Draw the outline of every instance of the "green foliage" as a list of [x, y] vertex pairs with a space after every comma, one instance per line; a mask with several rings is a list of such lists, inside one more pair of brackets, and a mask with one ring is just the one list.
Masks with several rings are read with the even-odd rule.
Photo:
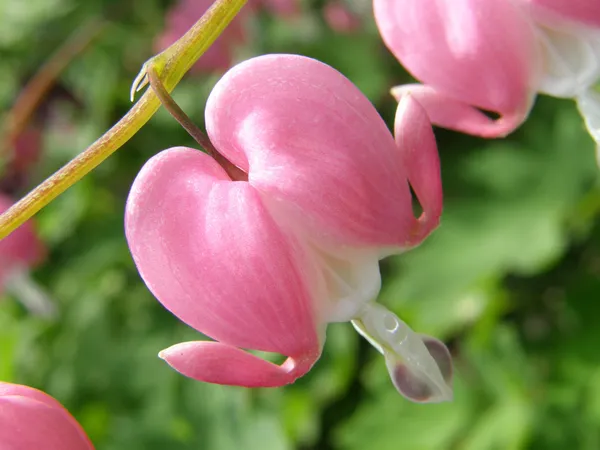
[[[49, 246], [48, 260], [32, 274], [57, 303], [61, 314], [55, 321], [32, 317], [10, 296], [0, 303], [0, 379], [39, 387], [57, 398], [79, 419], [99, 449], [285, 450], [290, 449], [388, 450], [481, 449], [595, 449], [600, 447], [600, 327], [596, 324], [600, 313], [600, 227], [594, 224], [600, 208], [600, 193], [593, 145], [572, 102], [540, 98], [526, 124], [506, 140], [485, 141], [437, 129], [446, 199], [441, 227], [420, 248], [383, 262], [384, 284], [380, 300], [418, 330], [448, 340], [456, 361], [456, 397], [454, 403], [422, 406], [407, 403], [393, 390], [382, 358], [346, 324], [331, 325], [323, 357], [311, 373], [292, 386], [274, 390], [248, 390], [196, 383], [172, 371], [156, 354], [176, 342], [203, 338], [165, 311], [143, 285], [130, 258], [123, 232], [123, 211], [128, 189], [143, 162], [163, 148], [194, 143], [165, 112], [160, 112], [128, 145], [38, 215], [39, 230]], [[0, 33], [0, 106], [6, 111], [17, 95], [19, 86], [81, 22], [102, 14], [112, 21], [99, 39], [71, 64], [58, 81], [64, 95], [51, 95], [45, 127], [43, 159], [19, 194], [32, 187], [95, 139], [127, 110], [129, 85], [142, 63], [152, 55], [152, 40], [159, 34], [168, 2], [154, 0], [114, 2], [98, 0], [87, 2], [10, 0], [0, 4], [3, 27]], [[268, 16], [257, 17], [250, 30], [253, 41], [240, 52], [244, 57], [265, 52], [296, 52], [319, 58], [342, 71], [367, 94], [390, 123], [396, 106], [387, 89], [410, 79], [383, 46], [369, 16], [363, 29], [351, 34], [334, 33], [322, 22], [316, 2], [306, 2], [304, 16], [290, 24]], [[217, 77], [187, 76], [173, 95], [193, 119], [202, 124], [204, 102]]]

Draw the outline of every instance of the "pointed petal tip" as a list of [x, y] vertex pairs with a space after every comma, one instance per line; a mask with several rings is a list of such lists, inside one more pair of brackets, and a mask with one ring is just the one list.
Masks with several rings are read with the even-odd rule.
[[217, 384], [246, 387], [277, 387], [292, 383], [298, 378], [307, 373], [319, 357], [319, 353], [311, 352], [306, 356], [295, 358], [290, 357], [280, 366], [258, 357], [239, 348], [219, 342], [209, 341], [194, 341], [176, 344], [160, 352], [159, 357], [169, 364], [172, 368], [185, 376], [200, 381]]

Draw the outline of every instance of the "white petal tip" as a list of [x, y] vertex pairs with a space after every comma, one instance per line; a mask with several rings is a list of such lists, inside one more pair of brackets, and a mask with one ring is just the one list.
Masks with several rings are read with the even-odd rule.
[[389, 92], [398, 102], [401, 97], [403, 93], [403, 91], [402, 86], [393, 86]]

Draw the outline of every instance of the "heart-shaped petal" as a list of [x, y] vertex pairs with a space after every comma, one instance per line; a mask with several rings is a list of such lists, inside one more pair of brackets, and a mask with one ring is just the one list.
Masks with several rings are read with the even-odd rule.
[[314, 265], [295, 238], [284, 234], [267, 211], [255, 189], [246, 182], [232, 182], [212, 158], [201, 152], [185, 148], [174, 148], [157, 154], [144, 166], [133, 184], [126, 208], [126, 233], [130, 249], [139, 271], [146, 284], [164, 306], [189, 325], [215, 339], [232, 346], [280, 353], [289, 356], [319, 353], [320, 347], [315, 321], [319, 319], [317, 309], [321, 289], [313, 269]]
[[[407, 84], [397, 86], [391, 89], [391, 94], [399, 101], [405, 96], [410, 95], [423, 107], [432, 123], [442, 127], [473, 135], [489, 138], [504, 137], [516, 129], [526, 119], [529, 109], [524, 109], [503, 115], [497, 119], [493, 119], [475, 107], [440, 92], [431, 86], [418, 84]], [[530, 98], [530, 106], [533, 105], [533, 92]]]
[[208, 133], [215, 147], [231, 161], [249, 173], [249, 183], [259, 191], [266, 205], [279, 223], [308, 234], [322, 245], [369, 246], [404, 246], [415, 222], [412, 212], [411, 196], [402, 159], [391, 134], [373, 106], [357, 87], [336, 70], [313, 59], [292, 55], [266, 55], [248, 60], [231, 69], [217, 84], [209, 97], [206, 109], [206, 124]]

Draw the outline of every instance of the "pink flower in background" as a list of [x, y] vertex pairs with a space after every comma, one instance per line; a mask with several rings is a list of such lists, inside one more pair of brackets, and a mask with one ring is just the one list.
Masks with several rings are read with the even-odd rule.
[[[350, 321], [385, 356], [392, 379], [400, 392], [415, 401], [443, 401], [451, 397], [451, 366], [449, 354], [442, 342], [415, 334], [404, 322], [375, 301], [380, 289], [379, 259], [418, 245], [438, 224], [442, 206], [441, 182], [435, 140], [426, 114], [409, 95], [400, 101], [396, 117], [395, 140], [373, 106], [350, 81], [329, 66], [309, 58], [289, 55], [267, 55], [249, 60], [228, 71], [211, 92], [206, 109], [207, 132], [216, 149], [248, 175], [248, 181], [232, 181], [214, 160], [202, 152], [187, 148], [173, 148], [156, 155], [146, 164], [134, 182], [126, 207], [126, 234], [132, 255], [144, 281], [161, 303], [184, 322], [215, 340], [181, 343], [162, 351], [160, 356], [182, 374], [206, 382], [253, 387], [285, 385], [305, 374], [321, 355], [327, 323]], [[243, 349], [278, 353], [289, 358], [281, 365], [273, 364]], [[410, 183], [424, 210], [419, 218], [413, 217]]]
[[361, 18], [356, 14], [341, 0], [331, 0], [324, 6], [323, 15], [325, 20], [331, 29], [341, 33], [349, 33], [358, 30], [361, 26]]
[[60, 403], [48, 395], [38, 390], [25, 386], [8, 383], [0, 382], [0, 448], [8, 450], [93, 450], [94, 447], [79, 424]]
[[[43, 243], [38, 237], [31, 221], [27, 221], [8, 236], [0, 241], [0, 295], [5, 291], [11, 292], [32, 313], [44, 316], [51, 316], [55, 314], [55, 307], [51, 301], [44, 292], [29, 276], [29, 269], [41, 262], [46, 253]], [[0, 213], [6, 211], [13, 203], [12, 199], [0, 193]]]
[[541, 61], [541, 75], [537, 85], [537, 91], [556, 97], [575, 99], [589, 131], [600, 151], [600, 94], [596, 89], [600, 80], [600, 1], [594, 0], [519, 0], [534, 21]]
[[[246, 28], [246, 21], [262, 7], [276, 15], [285, 16], [291, 16], [298, 12], [297, 0], [249, 0], [247, 4], [213, 44], [202, 56], [190, 71], [198, 73], [218, 71], [225, 71], [234, 63], [234, 49], [247, 41]], [[156, 42], [156, 51], [162, 51], [179, 39], [208, 9], [214, 2], [214, 0], [179, 0], [167, 15], [165, 29]]]
[[[1, 289], [9, 274], [15, 270], [26, 269], [40, 262], [44, 255], [45, 251], [42, 243], [37, 236], [31, 221], [28, 221], [8, 236], [0, 241], [0, 287]], [[0, 213], [6, 211], [13, 203], [12, 199], [0, 193]]]
[[[409, 91], [425, 107], [432, 121], [441, 126], [485, 137], [499, 137], [510, 133], [526, 119], [537, 92], [559, 97], [576, 99], [592, 136], [600, 143], [600, 98], [593, 88], [600, 78], [600, 2], [593, 0], [374, 0], [375, 18], [384, 41], [395, 56], [422, 84], [395, 87], [392, 93], [399, 98]], [[479, 110], [495, 111], [500, 117], [494, 120]]]

